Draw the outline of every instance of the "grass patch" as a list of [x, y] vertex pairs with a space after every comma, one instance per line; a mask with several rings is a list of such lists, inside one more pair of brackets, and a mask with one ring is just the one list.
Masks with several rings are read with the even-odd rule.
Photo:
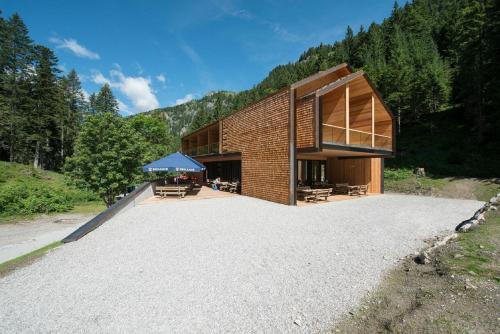
[[487, 219], [487, 223], [467, 233], [461, 234], [458, 241], [453, 249], [445, 255], [442, 256], [442, 262], [446, 269], [451, 273], [465, 275], [471, 275], [478, 279], [490, 279], [500, 285], [500, 260], [496, 253], [500, 247], [499, 237], [500, 235], [500, 214], [493, 214], [489, 213]]
[[460, 234], [457, 239], [438, 249], [433, 255], [431, 263], [424, 265], [415, 264], [412, 257], [408, 257], [386, 275], [375, 291], [363, 301], [360, 307], [340, 321], [331, 333], [491, 333], [498, 332], [498, 314], [500, 314], [500, 297], [498, 290], [500, 283], [500, 261], [498, 254], [500, 247], [500, 213], [493, 211], [488, 213], [486, 223], [469, 232]]
[[417, 177], [410, 168], [388, 168], [384, 169], [384, 186], [386, 191], [408, 194], [419, 195], [454, 198], [473, 199], [486, 201], [496, 194], [500, 192], [500, 179], [485, 179], [452, 177], [444, 177], [429, 175], [422, 177]]
[[[88, 190], [75, 187], [66, 183], [63, 175], [58, 173], [43, 170], [35, 169], [31, 166], [8, 162], [0, 161], [0, 223], [32, 218], [40, 214], [45, 214], [67, 212], [73, 209], [77, 206], [76, 211], [80, 210], [90, 202], [94, 203], [100, 200], [96, 194]], [[91, 204], [89, 206], [97, 207], [96, 204]]]
[[103, 201], [91, 201], [93, 202], [88, 202], [75, 204], [73, 208], [69, 211], [70, 213], [87, 214], [97, 214], [103, 211], [107, 208]]
[[26, 266], [32, 263], [44, 255], [49, 251], [63, 244], [61, 241], [57, 241], [38, 249], [26, 254], [0, 264], [0, 278], [5, 276], [14, 270], [18, 268]]

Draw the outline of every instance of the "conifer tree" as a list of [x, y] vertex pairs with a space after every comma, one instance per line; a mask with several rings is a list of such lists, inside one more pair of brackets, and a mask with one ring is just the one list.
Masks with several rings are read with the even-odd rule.
[[24, 23], [18, 14], [13, 14], [11, 18], [7, 20], [3, 20], [0, 27], [2, 31], [0, 38], [0, 91], [3, 96], [3, 101], [5, 108], [0, 109], [2, 122], [6, 127], [1, 129], [0, 134], [1, 141], [3, 146], [7, 147], [7, 153], [10, 161], [15, 161], [21, 150], [20, 146], [27, 134], [21, 129], [24, 122], [24, 114], [29, 98], [29, 93], [28, 82], [31, 75], [31, 65], [33, 57], [33, 49], [32, 42], [28, 34], [28, 30]]
[[105, 83], [95, 98], [93, 109], [95, 110], [96, 114], [100, 114], [109, 113], [118, 114], [118, 103], [116, 99], [113, 94], [109, 84]]
[[86, 107], [86, 103], [78, 76], [75, 70], [71, 70], [67, 75], [61, 79], [61, 86], [64, 96], [64, 108], [59, 109], [61, 112], [57, 120], [60, 137], [60, 159], [63, 164], [66, 156], [70, 156], [72, 154], [74, 141], [83, 118]]
[[61, 109], [64, 108], [62, 92], [59, 86], [57, 76], [58, 70], [56, 69], [57, 59], [53, 52], [48, 48], [41, 46], [36, 46], [35, 59], [35, 73], [31, 95], [32, 99], [29, 116], [29, 127], [30, 133], [28, 140], [33, 148], [33, 164], [35, 168], [46, 167], [56, 168], [57, 164], [55, 158], [56, 148], [59, 138], [56, 124], [61, 113]]

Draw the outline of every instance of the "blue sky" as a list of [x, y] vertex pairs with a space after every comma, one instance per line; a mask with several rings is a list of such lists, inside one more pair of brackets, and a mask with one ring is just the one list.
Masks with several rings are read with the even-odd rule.
[[368, 26], [372, 21], [379, 22], [389, 15], [393, 4], [393, 0], [307, 1], [223, 1], [219, 0], [181, 1], [92, 1], [16, 0], [0, 3], [4, 18], [17, 11], [26, 23], [35, 42], [48, 46], [56, 52], [63, 70], [76, 69], [80, 76], [84, 90], [89, 93], [96, 92], [104, 82], [109, 82], [119, 101], [122, 114], [131, 114], [159, 107], [174, 105], [195, 98], [200, 98], [209, 91], [222, 90], [238, 91], [250, 88], [264, 78], [271, 69], [278, 65], [297, 60], [303, 51], [322, 42], [331, 43], [342, 38], [348, 24], [357, 32], [361, 24]]

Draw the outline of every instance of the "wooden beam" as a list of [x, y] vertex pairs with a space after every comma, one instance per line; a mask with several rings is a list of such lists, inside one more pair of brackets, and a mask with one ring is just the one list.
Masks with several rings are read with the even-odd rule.
[[345, 87], [345, 115], [346, 127], [345, 125], [346, 131], [346, 143], [347, 145], [350, 144], [349, 124], [350, 123], [349, 116], [349, 84], [347, 83]]
[[371, 126], [372, 138], [372, 142], [371, 146], [374, 147], [375, 147], [375, 100], [372, 92], [371, 101]]
[[211, 140], [211, 127], [208, 127], [207, 132], [207, 143], [208, 149], [210, 152], [211, 146], [210, 148]]
[[222, 154], [223, 152], [223, 120], [222, 118], [219, 122], [219, 154]]

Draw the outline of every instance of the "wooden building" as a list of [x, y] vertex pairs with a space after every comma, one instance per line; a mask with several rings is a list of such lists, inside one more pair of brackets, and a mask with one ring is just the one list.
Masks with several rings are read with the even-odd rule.
[[371, 82], [363, 71], [354, 72], [347, 64], [342, 64], [304, 79], [216, 122], [182, 137], [182, 151], [207, 165], [207, 178], [240, 179], [242, 194], [284, 204], [295, 205], [297, 198], [297, 182], [308, 184], [325, 181], [332, 183], [368, 184], [370, 193], [383, 193], [384, 158], [391, 157], [395, 153], [394, 117]]

